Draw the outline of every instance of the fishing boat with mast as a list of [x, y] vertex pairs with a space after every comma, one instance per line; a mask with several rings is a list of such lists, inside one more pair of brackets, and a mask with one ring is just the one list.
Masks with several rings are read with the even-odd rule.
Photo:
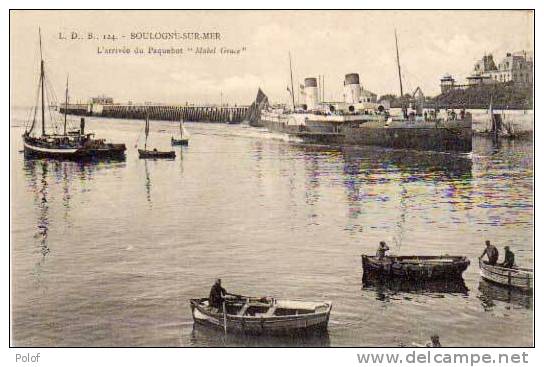
[[[49, 112], [50, 120], [50, 131], [53, 127], [55, 132], [47, 131], [46, 126], [46, 98], [49, 97], [45, 89], [52, 90], [52, 88], [46, 88], [46, 81], [45, 68], [42, 49], [41, 30], [39, 32], [40, 56], [40, 76], [37, 96], [30, 123], [30, 128], [25, 128], [25, 132], [22, 136], [23, 140], [25, 157], [32, 158], [75, 159], [73, 160], [98, 159], [102, 159], [106, 158], [117, 159], [124, 158], [126, 148], [125, 144], [118, 144], [108, 143], [103, 139], [98, 139], [94, 138], [94, 133], [85, 133], [85, 121], [82, 117], [79, 130], [67, 131], [67, 115], [65, 110], [62, 132], [58, 133], [58, 124], [54, 124], [54, 117], [49, 106], [47, 108]], [[41, 131], [36, 134], [37, 116], [39, 108], [41, 113]], [[67, 80], [65, 98], [65, 104], [68, 105], [68, 78]]]
[[[292, 106], [271, 106], [268, 102], [258, 114], [254, 114], [249, 122], [250, 126], [265, 126], [269, 131], [284, 133], [309, 143], [340, 145], [366, 145], [392, 148], [447, 152], [458, 152], [467, 153], [472, 151], [472, 117], [470, 113], [463, 110], [458, 114], [452, 113], [440, 113], [436, 110], [424, 111], [422, 103], [417, 103], [413, 109], [403, 103], [400, 116], [392, 114], [388, 104], [379, 102], [374, 94], [362, 88], [358, 72], [345, 75], [344, 86], [344, 102], [325, 101], [322, 85], [315, 77], [305, 78], [302, 87], [304, 98], [304, 104], [296, 106], [292, 76], [291, 57], [289, 57], [291, 79], [290, 98]], [[396, 57], [401, 96], [404, 94], [399, 57], [397, 37], [395, 32]]]
[[183, 125], [183, 119], [180, 119], [179, 124], [180, 133], [180, 137], [181, 138], [177, 139], [172, 136], [171, 139], [171, 145], [188, 145], [189, 143], [188, 134], [185, 129]]
[[146, 113], [145, 128], [144, 130], [145, 134], [145, 138], [144, 149], [138, 149], [139, 157], [141, 159], [175, 159], [176, 156], [175, 151], [158, 151], [155, 147], [152, 151], [147, 149], [147, 144], [149, 133], [149, 114], [146, 109]]

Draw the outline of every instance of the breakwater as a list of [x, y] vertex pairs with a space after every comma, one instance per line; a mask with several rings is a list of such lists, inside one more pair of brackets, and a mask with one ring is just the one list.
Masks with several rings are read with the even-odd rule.
[[[201, 122], [234, 123], [240, 123], [245, 117], [248, 110], [248, 106], [195, 106], [173, 105], [141, 105], [121, 104], [103, 105], [89, 104], [86, 109], [83, 105], [68, 105], [67, 109], [67, 113], [73, 115], [97, 116], [113, 118], [134, 119], [144, 119], [148, 113], [150, 119], [157, 120], [177, 121], [181, 119], [186, 121]], [[59, 112], [64, 113], [65, 106], [59, 106]]]

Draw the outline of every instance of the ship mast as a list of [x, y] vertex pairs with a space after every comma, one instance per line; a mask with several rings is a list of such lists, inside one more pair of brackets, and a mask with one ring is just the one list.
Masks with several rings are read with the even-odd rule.
[[395, 35], [396, 54], [398, 71], [399, 80], [400, 88], [400, 98], [402, 105], [402, 109], [405, 114], [405, 107], [403, 102], [402, 104], [403, 96], [403, 87], [402, 83], [401, 70], [399, 54], [398, 47], [398, 41], [397, 37], [396, 28], [394, 33]]
[[39, 36], [40, 52], [40, 56], [41, 64], [40, 62], [41, 70], [40, 74], [41, 86], [41, 105], [42, 125], [42, 136], [46, 135], [45, 134], [45, 112], [44, 91], [44, 64], [42, 51], [41, 30], [39, 27]]
[[289, 53], [289, 59], [290, 71], [291, 89], [291, 93], [293, 108], [294, 111], [295, 109], [294, 91], [293, 89], [293, 75], [292, 71], [291, 56], [290, 51]]
[[148, 108], [146, 108], [146, 113], [145, 130], [145, 136], [144, 151], [148, 150], [147, 149], [147, 141], [149, 133], [149, 115]]
[[319, 99], [321, 103], [323, 103], [325, 98], [324, 99], [325, 91], [324, 93], [325, 83], [324, 75], [319, 75]]
[[67, 134], [66, 130], [67, 126], [67, 118], [68, 100], [68, 86], [69, 76], [67, 75], [66, 85], [65, 100], [64, 119], [64, 127], [63, 132], [65, 136]]

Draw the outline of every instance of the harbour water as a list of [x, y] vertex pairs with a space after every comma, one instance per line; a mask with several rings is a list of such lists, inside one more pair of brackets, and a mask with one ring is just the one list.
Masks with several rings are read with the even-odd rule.
[[[190, 147], [176, 148], [178, 157], [172, 161], [139, 161], [134, 145], [143, 134], [143, 121], [87, 118], [87, 129], [113, 141], [128, 144], [125, 162], [82, 163], [24, 159], [22, 152], [23, 111], [13, 109], [11, 125], [11, 343], [16, 346], [394, 346], [428, 342], [430, 334], [439, 334], [443, 346], [531, 346], [533, 341], [533, 306], [531, 297], [510, 292], [480, 280], [477, 261], [487, 238], [499, 247], [511, 245], [519, 265], [533, 267], [533, 146], [531, 141], [505, 141], [498, 147], [485, 138], [475, 137], [470, 155], [398, 151], [372, 147], [346, 148], [301, 145], [284, 137], [241, 125], [186, 123], [191, 136]], [[207, 296], [215, 277], [221, 277], [227, 290], [241, 294], [333, 301], [328, 334], [311, 338], [241, 338], [193, 326], [188, 299]], [[362, 285], [360, 253], [374, 253], [379, 240], [386, 240], [394, 254], [467, 255], [472, 263], [464, 275], [464, 285], [457, 288], [409, 289]], [[178, 133], [175, 122], [151, 122], [150, 147], [169, 148], [170, 136]]]

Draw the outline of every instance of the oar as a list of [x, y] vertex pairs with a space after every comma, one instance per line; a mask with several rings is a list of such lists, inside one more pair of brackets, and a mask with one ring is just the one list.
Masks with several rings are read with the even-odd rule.
[[226, 302], [223, 302], [223, 307], [224, 323], [224, 330], [225, 336], [227, 333], [227, 321], [226, 306]]

